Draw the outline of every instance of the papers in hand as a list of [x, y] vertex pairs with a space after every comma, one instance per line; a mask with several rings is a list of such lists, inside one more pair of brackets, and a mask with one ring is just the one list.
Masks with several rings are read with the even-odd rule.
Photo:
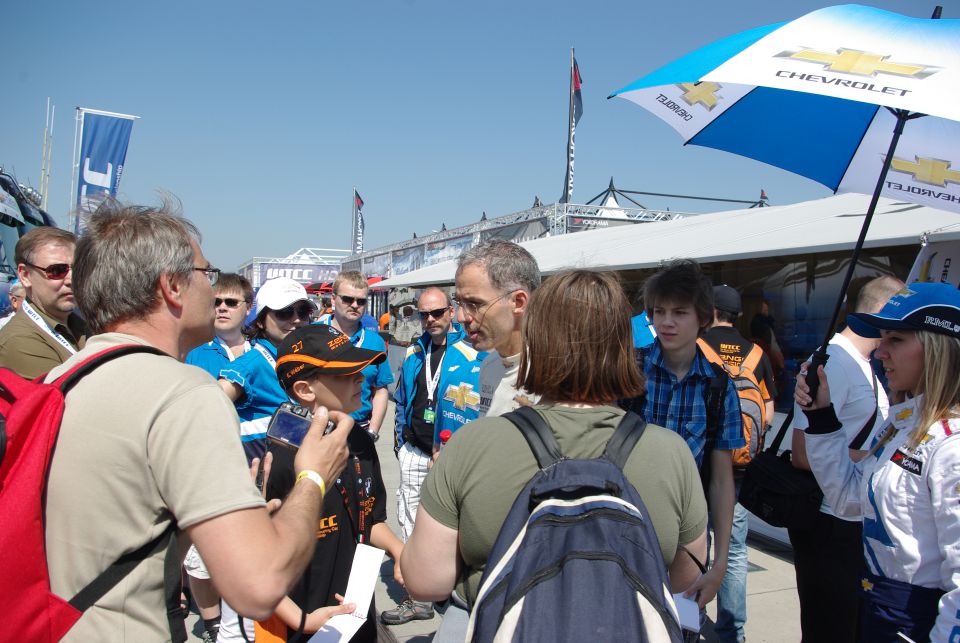
[[356, 605], [356, 609], [353, 613], [334, 616], [309, 639], [309, 643], [347, 643], [365, 622], [373, 596], [382, 561], [385, 551], [363, 544], [358, 544], [356, 549], [346, 591], [344, 595], [344, 603], [352, 603]]

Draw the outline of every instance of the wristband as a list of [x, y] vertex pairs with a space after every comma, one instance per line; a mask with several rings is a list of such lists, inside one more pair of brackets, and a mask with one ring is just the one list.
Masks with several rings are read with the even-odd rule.
[[375, 442], [376, 443], [380, 437], [379, 432], [376, 432], [369, 429], [367, 429], [367, 431], [374, 443]]
[[303, 470], [297, 475], [295, 484], [300, 482], [302, 480], [309, 480], [315, 483], [319, 487], [322, 496], [325, 496], [326, 490], [324, 481], [320, 474], [312, 470]]

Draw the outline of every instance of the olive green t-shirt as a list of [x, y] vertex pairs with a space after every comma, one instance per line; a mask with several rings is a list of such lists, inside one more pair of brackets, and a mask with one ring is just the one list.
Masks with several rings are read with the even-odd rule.
[[[440, 523], [459, 532], [460, 552], [465, 564], [464, 574], [457, 584], [457, 592], [471, 604], [475, 599], [486, 563], [501, 526], [517, 496], [537, 470], [536, 460], [518, 429], [509, 421], [499, 417], [487, 417], [466, 425], [453, 435], [427, 477], [421, 490], [421, 506]], [[669, 567], [679, 546], [692, 542], [704, 532], [707, 519], [706, 503], [697, 469], [689, 449], [680, 436], [659, 426], [649, 425], [623, 468], [627, 479], [635, 486], [648, 510], [666, 563]], [[553, 430], [563, 454], [572, 458], [598, 458], [625, 412], [613, 407], [575, 408], [554, 406], [536, 406]]]

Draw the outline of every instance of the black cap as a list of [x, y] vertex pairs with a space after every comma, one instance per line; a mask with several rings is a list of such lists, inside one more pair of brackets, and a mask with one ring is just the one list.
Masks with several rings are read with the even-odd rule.
[[384, 352], [356, 347], [346, 335], [329, 325], [323, 324], [313, 324], [293, 330], [283, 339], [278, 347], [277, 374], [280, 383], [285, 387], [295, 381], [318, 375], [351, 375], [359, 372], [368, 365], [381, 363], [387, 358]]
[[714, 298], [714, 307], [719, 310], [730, 313], [737, 314], [742, 313], [742, 307], [740, 294], [732, 287], [724, 284], [722, 285], [714, 286], [713, 290]]

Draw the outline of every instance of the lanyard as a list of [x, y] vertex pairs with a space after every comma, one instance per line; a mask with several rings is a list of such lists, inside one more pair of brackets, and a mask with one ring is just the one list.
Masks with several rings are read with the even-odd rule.
[[[355, 502], [351, 502], [346, 486], [339, 478], [336, 485], [341, 494], [343, 502], [352, 526], [355, 531], [355, 535], [359, 544], [365, 542], [365, 515], [364, 506], [367, 495], [361, 469], [360, 458], [354, 453], [352, 457], [354, 473], [356, 477]], [[358, 516], [354, 518], [354, 504]]]
[[[228, 359], [230, 362], [234, 361], [235, 357], [230, 347], [220, 338], [216, 336], [215, 340], [224, 350]], [[250, 342], [245, 339], [244, 343], [243, 354], [250, 350]]]
[[21, 304], [21, 308], [28, 317], [43, 331], [55, 340], [59, 344], [65, 348], [71, 355], [77, 353], [77, 349], [72, 346], [69, 341], [56, 331], [50, 328], [40, 315], [32, 308], [25, 298]]
[[265, 348], [262, 344], [258, 343], [254, 343], [253, 348], [255, 349], [263, 356], [274, 371], [276, 370], [276, 360], [273, 356], [268, 349]]
[[[361, 323], [360, 326], [360, 333], [358, 338], [355, 342], [351, 337], [351, 341], [354, 345], [354, 346], [362, 348], [362, 346], [365, 336], [365, 330]], [[326, 325], [333, 326], [333, 316], [331, 315], [329, 319], [325, 323]]]
[[432, 341], [427, 344], [425, 367], [425, 377], [428, 399], [428, 405], [432, 406], [434, 398], [434, 394], [437, 388], [442, 370], [443, 360], [445, 356], [445, 352], [441, 355], [436, 374], [432, 373], [431, 357], [432, 347]]

